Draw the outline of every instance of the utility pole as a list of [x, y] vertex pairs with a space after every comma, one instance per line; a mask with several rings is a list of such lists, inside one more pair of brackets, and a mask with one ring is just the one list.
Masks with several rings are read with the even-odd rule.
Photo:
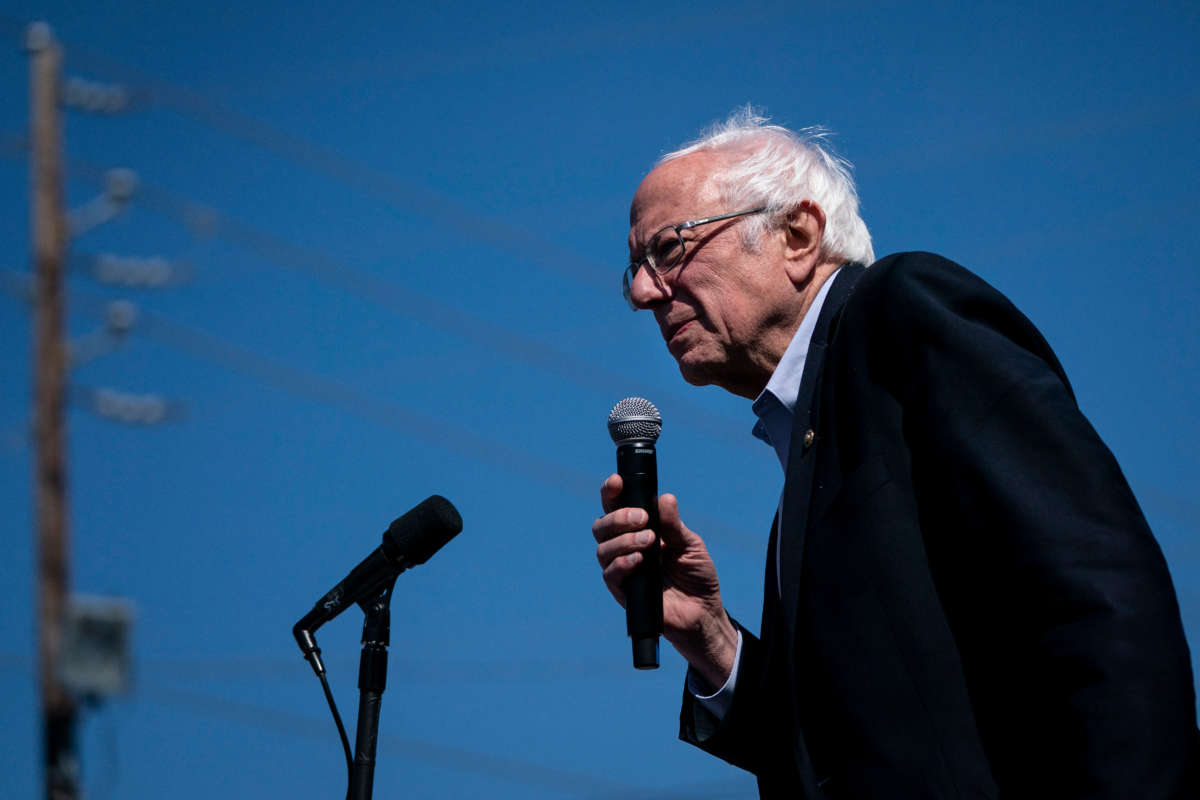
[[64, 409], [67, 355], [64, 327], [63, 267], [68, 239], [63, 203], [59, 90], [61, 82], [62, 52], [47, 24], [35, 23], [28, 27], [26, 44], [31, 58], [30, 87], [31, 205], [34, 281], [33, 352], [35, 473], [34, 495], [37, 571], [36, 580], [40, 694], [42, 710], [46, 800], [75, 800], [79, 795], [79, 768], [75, 745], [76, 702], [60, 682], [59, 668], [69, 587], [69, 539], [67, 513], [67, 475]]

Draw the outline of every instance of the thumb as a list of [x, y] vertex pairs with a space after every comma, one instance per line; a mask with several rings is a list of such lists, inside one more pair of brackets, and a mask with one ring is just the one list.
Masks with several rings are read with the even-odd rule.
[[684, 550], [693, 545], [699, 538], [696, 534], [686, 527], [680, 518], [677, 498], [672, 494], [664, 494], [659, 497], [659, 534], [666, 547], [678, 550]]

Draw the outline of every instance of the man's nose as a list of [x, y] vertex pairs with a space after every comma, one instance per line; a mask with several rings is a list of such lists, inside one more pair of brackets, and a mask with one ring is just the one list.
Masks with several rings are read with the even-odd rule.
[[671, 297], [671, 291], [669, 277], [660, 275], [645, 264], [635, 275], [630, 290], [630, 298], [634, 306], [639, 309], [646, 309], [651, 308]]

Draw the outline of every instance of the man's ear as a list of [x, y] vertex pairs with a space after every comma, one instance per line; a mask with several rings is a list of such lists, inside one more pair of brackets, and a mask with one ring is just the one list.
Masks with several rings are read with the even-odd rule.
[[807, 281], [821, 258], [821, 246], [826, 221], [825, 214], [817, 204], [809, 200], [805, 200], [795, 207], [788, 216], [783, 229], [784, 239], [784, 255], [789, 278], [798, 285]]

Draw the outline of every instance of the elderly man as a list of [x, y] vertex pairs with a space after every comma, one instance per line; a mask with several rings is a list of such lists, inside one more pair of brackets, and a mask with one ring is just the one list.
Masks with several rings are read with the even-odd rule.
[[[1062, 367], [1036, 328], [994, 288], [957, 265], [930, 253], [898, 253], [875, 262], [848, 167], [825, 151], [820, 136], [800, 135], [742, 113], [686, 148], [664, 157], [641, 184], [632, 202], [625, 294], [633, 308], [651, 310], [685, 380], [696, 385], [715, 384], [754, 401], [755, 433], [775, 450], [786, 476], [768, 547], [760, 637], [732, 619], [722, 604], [716, 571], [700, 536], [685, 526], [673, 495], [659, 498], [665, 636], [690, 664], [681, 714], [681, 738], [757, 775], [763, 797], [844, 798], [1200, 798], [1200, 761], [1190, 660], [1173, 588], [1162, 555], [1115, 460], [1080, 412]], [[592, 525], [606, 586], [620, 602], [624, 580], [656, 541], [641, 510], [615, 507], [622, 481], [614, 474], [602, 486], [603, 515]]]

